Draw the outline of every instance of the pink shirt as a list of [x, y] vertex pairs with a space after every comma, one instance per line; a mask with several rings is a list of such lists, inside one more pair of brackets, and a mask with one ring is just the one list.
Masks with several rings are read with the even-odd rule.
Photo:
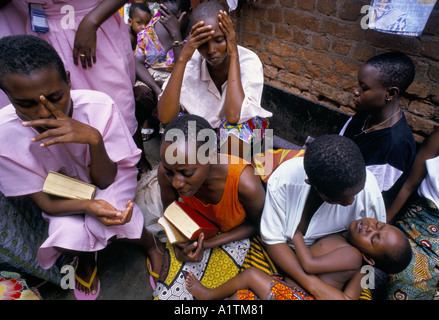
[[[2, 144], [0, 151], [0, 191], [7, 196], [16, 196], [32, 194], [41, 191], [49, 170], [56, 171], [87, 182], [91, 182], [89, 177], [90, 157], [88, 145], [71, 143], [67, 144], [59, 144], [47, 147], [40, 147], [40, 142], [32, 143], [31, 139], [38, 134], [35, 129], [21, 126], [22, 121], [16, 114], [15, 109], [12, 104], [0, 109], [0, 137]], [[72, 118], [92, 126], [100, 131], [108, 154], [111, 160], [117, 163], [118, 169], [115, 181], [105, 190], [97, 189], [95, 199], [103, 199], [118, 209], [125, 209], [127, 200], [134, 200], [137, 183], [137, 171], [136, 164], [139, 160], [141, 151], [137, 148], [119, 110], [109, 96], [101, 92], [88, 90], [72, 90], [73, 111]], [[99, 250], [105, 248], [111, 237], [139, 239], [143, 229], [143, 215], [135, 204], [131, 221], [126, 224], [118, 226], [106, 226], [89, 214], [81, 215], [75, 214], [64, 216], [51, 216], [43, 213], [43, 217], [49, 222], [49, 236], [38, 251], [38, 258], [40, 265], [44, 268], [49, 268], [56, 260], [59, 255], [58, 247], [70, 250], [86, 252]]]

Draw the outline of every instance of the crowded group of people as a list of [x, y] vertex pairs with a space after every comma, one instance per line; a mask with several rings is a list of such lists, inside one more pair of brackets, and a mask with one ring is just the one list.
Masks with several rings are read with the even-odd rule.
[[[289, 300], [329, 299], [358, 299], [367, 295], [361, 268], [368, 264], [385, 275], [387, 299], [431, 299], [435, 298], [438, 282], [438, 181], [434, 167], [439, 151], [439, 132], [432, 133], [417, 150], [413, 135], [398, 101], [415, 78], [415, 66], [408, 56], [399, 52], [387, 52], [371, 58], [359, 68], [357, 86], [352, 95], [356, 112], [340, 131], [318, 137], [300, 152], [286, 152], [286, 156], [270, 162], [271, 170], [267, 179], [262, 179], [254, 162], [243, 156], [245, 147], [263, 143], [272, 113], [261, 106], [264, 77], [262, 63], [254, 52], [238, 44], [233, 22], [226, 9], [217, 1], [206, 1], [193, 8], [190, 0], [135, 1], [131, 3], [115, 0], [45, 1], [35, 8], [18, 1], [7, 1], [0, 10], [0, 87], [4, 93], [0, 100], [0, 134], [4, 143], [0, 151], [0, 191], [7, 197], [29, 196], [38, 207], [49, 226], [47, 238], [38, 250], [38, 262], [42, 268], [49, 268], [62, 258], [75, 264], [75, 295], [77, 299], [95, 299], [101, 290], [96, 261], [98, 254], [111, 240], [126, 239], [144, 248], [154, 299], [266, 299]], [[145, 214], [134, 201], [139, 176], [156, 167], [163, 210], [176, 201], [182, 201], [217, 225], [220, 232], [209, 239], [202, 232], [197, 239], [176, 244], [161, 241], [144, 226]], [[43, 192], [42, 187], [49, 171], [55, 171], [97, 186], [96, 195], [90, 200], [58, 198]], [[147, 142], [160, 138], [158, 148]], [[44, 16], [44, 23], [33, 15]], [[73, 14], [66, 19], [69, 7]]]

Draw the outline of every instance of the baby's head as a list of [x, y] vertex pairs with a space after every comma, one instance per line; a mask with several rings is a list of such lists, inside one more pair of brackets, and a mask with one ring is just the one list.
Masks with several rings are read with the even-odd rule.
[[151, 11], [148, 6], [144, 3], [140, 2], [135, 2], [137, 3], [132, 3], [130, 7], [129, 14], [128, 24], [131, 28], [134, 34], [138, 34], [141, 31], [146, 28], [147, 25], [151, 18]]
[[72, 109], [72, 103], [70, 97], [70, 83], [69, 74], [65, 69], [62, 61], [60, 57], [53, 47], [45, 41], [37, 37], [29, 35], [19, 35], [15, 36], [7, 36], [0, 39], [0, 88], [4, 91], [15, 108], [18, 116], [23, 120], [34, 120], [48, 118], [52, 118], [53, 116], [42, 103], [40, 97], [43, 96], [56, 107], [68, 115], [71, 115]]
[[407, 89], [413, 81], [415, 76], [415, 67], [411, 59], [405, 54], [398, 52], [390, 52], [378, 55], [368, 60], [365, 64], [360, 67], [358, 74], [358, 86], [354, 91], [354, 103], [359, 110], [368, 110], [381, 109], [388, 105], [394, 100], [397, 104], [399, 98]]
[[412, 257], [412, 252], [410, 244], [406, 236], [401, 230], [394, 226], [371, 218], [366, 218], [353, 221], [349, 224], [348, 236], [347, 240], [362, 253], [365, 261], [370, 264], [387, 273], [392, 274], [398, 273], [405, 269], [410, 262]]
[[317, 138], [307, 147], [304, 158], [304, 166], [307, 177], [307, 182], [314, 187], [324, 201], [333, 204], [339, 204], [345, 206], [352, 204], [356, 195], [364, 188], [366, 177], [365, 163], [362, 155], [357, 145], [351, 139], [338, 135], [325, 135]]
[[184, 115], [178, 117], [169, 123], [166, 127], [160, 150], [160, 162], [166, 176], [169, 181], [181, 196], [190, 196], [196, 193], [207, 177], [209, 173], [210, 164], [213, 157], [216, 159], [216, 134], [208, 122], [204, 118], [194, 115]]

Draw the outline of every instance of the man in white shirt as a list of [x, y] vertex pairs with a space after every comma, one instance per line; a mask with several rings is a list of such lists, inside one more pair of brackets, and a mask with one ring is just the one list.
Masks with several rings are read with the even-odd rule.
[[318, 138], [309, 145], [305, 152], [305, 156], [291, 159], [280, 165], [273, 173], [268, 181], [266, 199], [261, 221], [261, 237], [272, 260], [279, 268], [311, 294], [315, 294], [316, 288], [311, 286], [293, 251], [292, 238], [296, 231], [302, 233], [307, 244], [311, 245], [317, 239], [325, 235], [346, 230], [350, 222], [362, 218], [373, 218], [386, 223], [386, 213], [382, 196], [374, 175], [366, 170], [364, 161], [359, 149], [350, 139], [336, 135], [327, 135]]

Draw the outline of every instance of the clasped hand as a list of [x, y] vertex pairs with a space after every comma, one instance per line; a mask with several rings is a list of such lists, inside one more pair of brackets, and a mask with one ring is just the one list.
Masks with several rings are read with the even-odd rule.
[[203, 244], [204, 240], [204, 235], [205, 234], [201, 233], [196, 241], [190, 241], [183, 243], [174, 245], [174, 251], [178, 261], [185, 262], [199, 262], [202, 260], [204, 252], [204, 248]]

